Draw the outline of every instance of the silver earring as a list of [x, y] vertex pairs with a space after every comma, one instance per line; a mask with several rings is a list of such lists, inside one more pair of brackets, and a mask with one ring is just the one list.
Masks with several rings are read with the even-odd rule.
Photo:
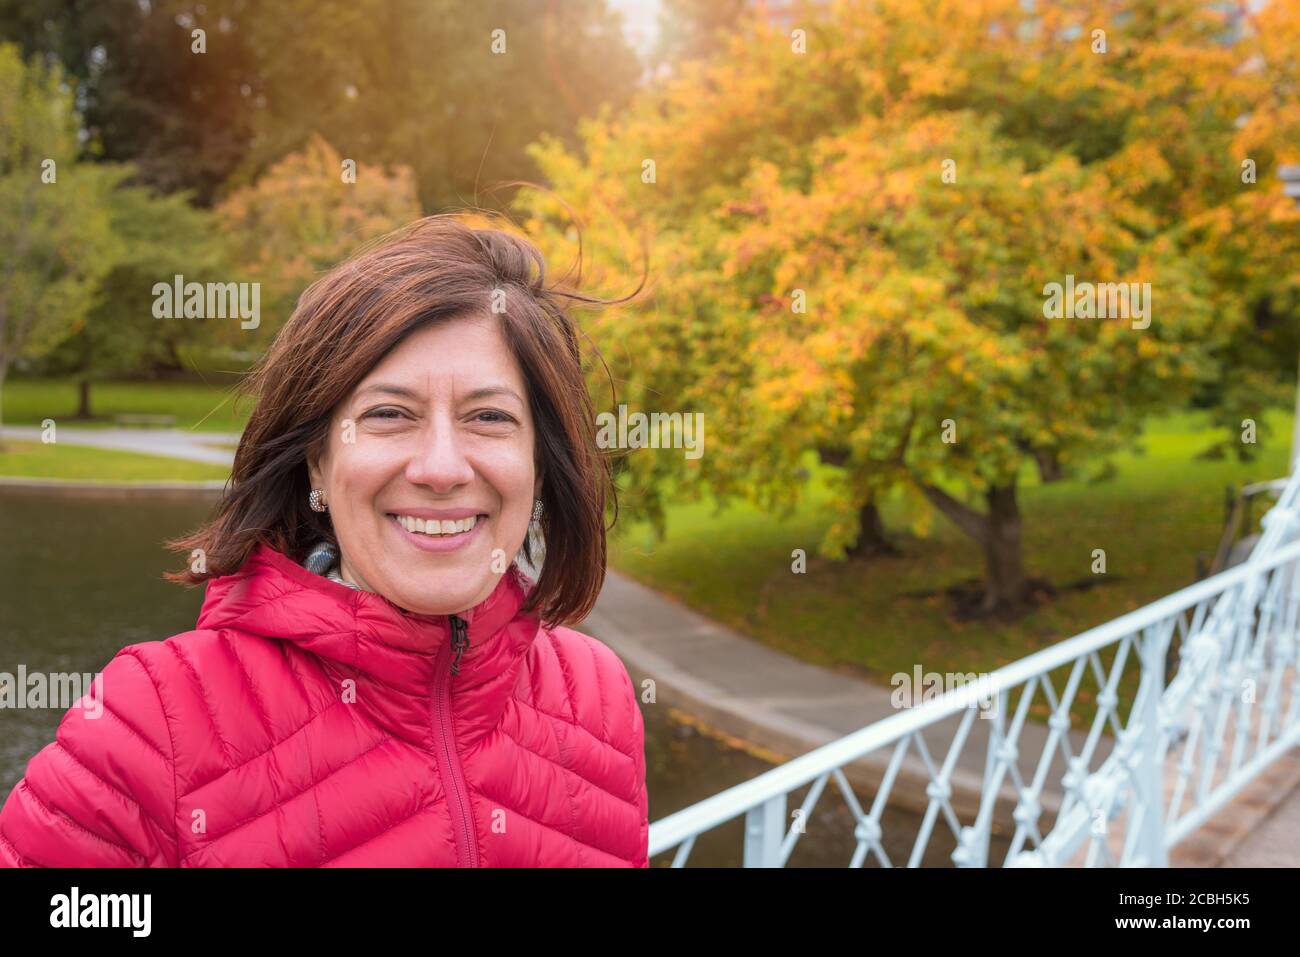
[[323, 512], [327, 511], [328, 507], [324, 501], [324, 489], [314, 489], [310, 492], [309, 499], [309, 504], [312, 509], [317, 512]]
[[542, 500], [536, 498], [534, 505], [531, 519], [533, 524], [539, 523], [542, 515], [544, 506]]

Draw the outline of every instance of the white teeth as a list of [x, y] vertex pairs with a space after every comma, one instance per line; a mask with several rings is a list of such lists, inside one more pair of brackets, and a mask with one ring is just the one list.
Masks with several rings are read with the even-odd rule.
[[460, 534], [471, 530], [477, 522], [477, 517], [473, 516], [459, 520], [442, 520], [430, 519], [426, 520], [404, 515], [396, 515], [396, 519], [406, 531], [431, 535], [443, 535]]

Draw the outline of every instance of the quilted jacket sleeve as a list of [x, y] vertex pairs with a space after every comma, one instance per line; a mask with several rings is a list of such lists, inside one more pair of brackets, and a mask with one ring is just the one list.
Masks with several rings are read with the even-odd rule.
[[55, 740], [35, 755], [0, 811], [0, 867], [94, 867], [173, 866], [177, 863], [176, 798], [172, 743], [158, 687], [151, 673], [145, 645], [125, 648], [111, 660], [89, 692], [62, 717]]

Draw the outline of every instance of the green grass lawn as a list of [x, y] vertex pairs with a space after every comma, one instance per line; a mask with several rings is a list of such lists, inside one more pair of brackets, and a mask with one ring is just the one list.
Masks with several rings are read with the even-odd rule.
[[[1145, 454], [1117, 457], [1118, 477], [1099, 485], [1070, 481], [1041, 485], [1028, 473], [1020, 494], [1027, 573], [1044, 577], [1060, 589], [1058, 597], [1015, 622], [953, 619], [943, 589], [982, 574], [980, 549], [944, 519], [936, 515], [927, 538], [901, 536], [904, 557], [835, 563], [815, 556], [815, 549], [829, 523], [822, 469], [814, 465], [806, 500], [790, 518], [774, 516], [747, 505], [732, 505], [716, 516], [711, 501], [669, 507], [667, 539], [655, 544], [647, 524], [620, 525], [611, 544], [611, 564], [636, 579], [749, 636], [799, 658], [889, 684], [890, 676], [920, 663], [927, 672], [985, 672], [1113, 618], [1196, 581], [1196, 555], [1212, 555], [1222, 531], [1225, 486], [1283, 476], [1290, 437], [1290, 416], [1269, 417], [1275, 432], [1256, 463], [1196, 460], [1195, 455], [1214, 441], [1202, 415], [1187, 412], [1151, 423], [1143, 443]], [[791, 553], [799, 547], [809, 554], [806, 574], [793, 574]], [[881, 506], [887, 524], [899, 525], [900, 503], [896, 498]], [[1107, 575], [1092, 575], [1092, 551], [1106, 549]], [[1063, 588], [1074, 583], [1094, 585], [1086, 590]]]
[[5, 384], [3, 394], [3, 420], [5, 425], [39, 425], [44, 418], [52, 418], [61, 426], [81, 428], [113, 427], [116, 414], [165, 414], [177, 417], [176, 427], [204, 431], [241, 432], [253, 404], [247, 399], [241, 400], [237, 409], [226, 385], [180, 382], [95, 382], [91, 391], [92, 420], [76, 420], [71, 417], [77, 409], [78, 387], [75, 380], [9, 378]]
[[185, 481], [223, 480], [229, 477], [230, 469], [220, 466], [115, 450], [107, 450], [56, 443], [31, 442], [8, 440], [0, 451], [0, 476], [114, 482]]

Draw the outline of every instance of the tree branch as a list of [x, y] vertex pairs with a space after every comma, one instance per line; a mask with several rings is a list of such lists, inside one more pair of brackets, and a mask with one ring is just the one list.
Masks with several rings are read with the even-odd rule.
[[990, 537], [989, 518], [956, 499], [940, 488], [918, 480], [914, 478], [917, 485], [932, 504], [964, 532], [982, 544], [986, 544]]

